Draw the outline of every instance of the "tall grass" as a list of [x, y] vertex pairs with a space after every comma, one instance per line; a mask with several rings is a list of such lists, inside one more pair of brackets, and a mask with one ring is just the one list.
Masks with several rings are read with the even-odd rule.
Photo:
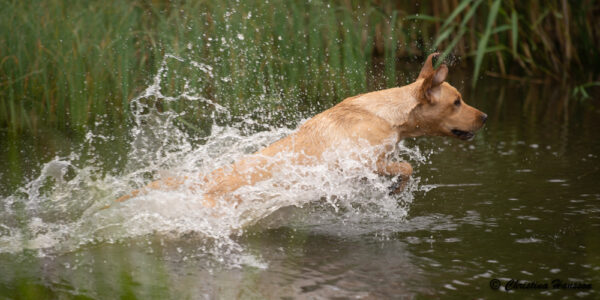
[[[1, 1], [0, 17], [0, 124], [10, 128], [35, 127], [39, 124], [50, 124], [62, 128], [80, 128], [99, 119], [121, 119], [128, 106], [128, 101], [146, 85], [166, 54], [182, 58], [187, 62], [180, 62], [176, 59], [169, 60], [169, 72], [180, 75], [167, 78], [164, 88], [174, 95], [180, 92], [186, 82], [196, 90], [235, 110], [243, 109], [257, 97], [261, 97], [261, 105], [285, 105], [285, 100], [296, 101], [300, 98], [329, 100], [364, 91], [373, 45], [362, 40], [374, 35], [374, 23], [387, 19], [379, 10], [366, 6], [332, 4], [318, 0], [309, 2], [279, 0], [267, 1], [83, 1], [39, 0], [35, 1]], [[201, 72], [191, 67], [190, 62], [199, 62], [213, 67], [213, 76], [201, 78]], [[392, 42], [385, 47], [396, 47]]]
[[[272, 110], [315, 102], [333, 103], [341, 98], [368, 90], [367, 82], [378, 81], [376, 87], [396, 86], [398, 58], [408, 58], [420, 63], [423, 56], [437, 49], [463, 57], [474, 63], [473, 85], [482, 73], [495, 76], [526, 75], [532, 77], [547, 77], [557, 81], [578, 80], [582, 89], [595, 86], [600, 68], [598, 21], [593, 17], [600, 5], [592, 1], [567, 2], [478, 0], [444, 1], [416, 5], [411, 1], [321, 0], [240, 0], [204, 0], [192, 1], [138, 0], [128, 1], [0, 0], [0, 127], [13, 131], [49, 126], [67, 130], [84, 128], [101, 120], [105, 122], [122, 122], [127, 114], [129, 100], [147, 85], [167, 54], [183, 59], [167, 59], [168, 71], [163, 81], [164, 92], [179, 95], [185, 88], [215, 100], [237, 113], [259, 106]], [[193, 61], [213, 67], [211, 76], [193, 66]], [[373, 72], [380, 69], [383, 73], [373, 80]]]
[[[596, 1], [542, 1], [462, 0], [454, 7], [444, 6], [448, 16], [440, 27], [440, 34], [435, 38], [434, 47], [445, 48], [444, 56], [453, 51], [461, 55], [474, 57], [473, 86], [477, 81], [484, 65], [497, 69], [488, 73], [495, 76], [506, 77], [511, 73], [523, 73], [531, 77], [545, 77], [548, 81], [563, 82], [575, 81], [584, 82], [599, 81], [600, 67], [600, 20], [595, 17], [600, 11], [600, 3]], [[441, 20], [429, 18], [430, 22], [438, 26]], [[590, 86], [589, 82], [578, 87]], [[512, 72], [510, 68], [519, 70]]]

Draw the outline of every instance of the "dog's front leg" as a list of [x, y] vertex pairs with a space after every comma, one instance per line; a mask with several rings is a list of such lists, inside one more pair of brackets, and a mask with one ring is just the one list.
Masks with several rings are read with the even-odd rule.
[[377, 168], [376, 172], [380, 175], [385, 176], [399, 176], [399, 180], [392, 185], [391, 189], [391, 193], [398, 193], [402, 191], [405, 187], [413, 171], [412, 167], [409, 163], [403, 162], [390, 161], [384, 158], [382, 158], [377, 161]]

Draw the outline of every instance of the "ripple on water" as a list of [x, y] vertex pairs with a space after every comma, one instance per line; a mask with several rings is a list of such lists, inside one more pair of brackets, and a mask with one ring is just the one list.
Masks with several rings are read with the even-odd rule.
[[542, 240], [537, 238], [531, 237], [527, 238], [523, 238], [517, 239], [515, 241], [516, 243], [525, 244], [540, 243], [544, 241]]

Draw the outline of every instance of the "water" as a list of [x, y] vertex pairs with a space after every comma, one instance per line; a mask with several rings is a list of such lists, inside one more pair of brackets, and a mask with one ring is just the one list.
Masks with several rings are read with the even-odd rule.
[[[76, 295], [94, 298], [320, 298], [396, 298], [422, 296], [458, 298], [499, 298], [508, 293], [521, 297], [596, 297], [600, 279], [600, 133], [600, 111], [589, 103], [567, 98], [569, 94], [542, 86], [523, 86], [497, 81], [484, 82], [472, 91], [459, 78], [450, 76], [451, 82], [463, 92], [464, 100], [490, 115], [487, 126], [470, 142], [434, 137], [407, 140], [400, 144], [399, 157], [411, 162], [416, 172], [404, 194], [387, 195], [391, 180], [375, 176], [351, 159], [343, 159], [344, 166], [334, 173], [318, 167], [292, 168], [261, 184], [237, 192], [248, 201], [238, 207], [221, 206], [211, 210], [201, 205], [201, 193], [184, 187], [173, 191], [155, 191], [117, 205], [112, 200], [155, 179], [175, 175], [199, 176], [253, 152], [293, 132], [296, 126], [324, 107], [316, 105], [279, 112], [256, 110], [250, 115], [239, 115], [188, 88], [178, 95], [163, 95], [161, 85], [167, 71], [161, 68], [142, 94], [132, 101], [130, 125], [99, 121], [84, 137], [49, 131], [35, 137], [2, 135], [0, 170], [2, 205], [0, 209], [0, 294], [10, 297], [51, 298]], [[594, 289], [549, 289], [492, 290], [490, 280], [520, 279], [543, 283], [558, 280], [591, 283]], [[196, 64], [199, 71], [211, 76], [210, 66]], [[340, 157], [349, 153], [330, 153]]]

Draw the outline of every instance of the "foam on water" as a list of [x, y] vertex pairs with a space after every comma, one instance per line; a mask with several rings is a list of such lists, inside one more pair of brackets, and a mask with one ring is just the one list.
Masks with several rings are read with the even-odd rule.
[[[321, 164], [302, 166], [290, 164], [292, 153], [282, 153], [270, 159], [283, 167], [275, 169], [273, 177], [252, 186], [244, 186], [232, 193], [244, 200], [237, 207], [221, 202], [213, 209], [202, 206], [202, 190], [188, 188], [195, 180], [219, 167], [226, 166], [294, 132], [286, 127], [272, 127], [248, 116], [233, 116], [227, 108], [202, 96], [186, 82], [183, 93], [173, 96], [164, 94], [161, 85], [168, 72], [168, 61], [173, 60], [190, 65], [210, 79], [212, 75], [210, 66], [167, 55], [152, 82], [140, 95], [131, 101], [131, 124], [126, 167], [115, 172], [107, 172], [101, 163], [94, 145], [99, 141], [110, 143], [114, 137], [94, 131], [88, 132], [83, 146], [76, 147], [69, 156], [55, 158], [43, 165], [39, 176], [5, 199], [0, 210], [0, 252], [15, 252], [33, 248], [41, 255], [71, 251], [90, 243], [117, 242], [150, 234], [159, 234], [177, 237], [191, 232], [212, 241], [206, 251], [221, 255], [238, 253], [233, 264], [249, 264], [261, 266], [260, 261], [243, 253], [243, 248], [230, 237], [243, 234], [244, 228], [263, 219], [279, 209], [287, 206], [322, 205], [332, 208], [336, 217], [345, 221], [366, 222], [381, 220], [402, 221], [407, 214], [413, 191], [418, 189], [418, 179], [413, 179], [401, 195], [389, 195], [391, 180], [374, 174], [371, 167], [361, 163], [376, 150], [365, 145], [332, 149], [323, 154], [326, 161], [336, 161], [337, 169]], [[177, 111], [159, 108], [157, 104], [171, 103], [187, 104], [191, 108], [204, 107], [203, 116], [212, 122], [209, 134], [196, 136], [182, 129], [178, 122], [186, 117], [190, 110], [185, 107]], [[174, 175], [192, 178], [179, 188], [169, 191], [155, 190], [122, 203], [114, 203], [115, 199], [145, 185], [150, 181]], [[426, 162], [426, 157], [416, 148], [409, 148], [400, 143], [395, 156], [410, 161], [413, 165]], [[258, 124], [264, 130], [251, 130]], [[85, 160], [82, 149], [87, 149]]]

